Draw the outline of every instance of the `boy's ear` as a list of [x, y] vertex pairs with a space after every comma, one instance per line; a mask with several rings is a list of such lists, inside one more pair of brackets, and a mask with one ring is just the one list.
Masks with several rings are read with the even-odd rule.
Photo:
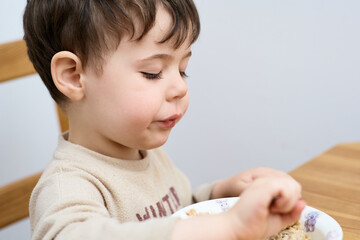
[[71, 52], [67, 51], [62, 51], [55, 54], [52, 59], [51, 64], [51, 72], [54, 83], [60, 92], [61, 92], [70, 99], [74, 101], [78, 101], [84, 98], [84, 83], [82, 78], [83, 74], [82, 62], [78, 56]]

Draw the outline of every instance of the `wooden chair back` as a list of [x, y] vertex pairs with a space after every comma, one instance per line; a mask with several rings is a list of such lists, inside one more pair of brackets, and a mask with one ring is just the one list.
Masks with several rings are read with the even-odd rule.
[[[41, 175], [41, 172], [39, 172], [0, 187], [0, 229], [29, 216], [29, 201], [31, 193]], [[13, 80], [25, 76], [35, 74], [36, 72], [32, 64], [28, 58], [26, 43], [22, 40], [0, 44], [0, 83]], [[66, 116], [61, 112], [60, 108], [56, 105], [60, 127], [62, 132], [68, 130], [68, 122]]]

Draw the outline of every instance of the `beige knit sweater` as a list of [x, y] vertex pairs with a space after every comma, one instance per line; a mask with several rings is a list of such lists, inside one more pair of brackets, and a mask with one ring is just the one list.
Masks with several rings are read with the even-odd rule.
[[176, 168], [163, 150], [157, 149], [142, 152], [144, 159], [140, 160], [125, 160], [108, 157], [67, 141], [65, 136], [60, 136], [58, 146], [54, 154], [54, 158], [44, 172], [32, 194], [30, 202], [30, 217], [32, 236], [32, 240], [63, 239], [82, 239], [87, 240], [104, 239], [108, 240], [117, 239], [137, 240], [148, 239], [160, 240], [168, 238], [177, 219], [170, 216], [177, 210], [192, 203], [192, 197], [198, 201], [206, 200], [210, 197], [211, 185], [204, 185], [192, 196], [190, 184], [187, 178]]

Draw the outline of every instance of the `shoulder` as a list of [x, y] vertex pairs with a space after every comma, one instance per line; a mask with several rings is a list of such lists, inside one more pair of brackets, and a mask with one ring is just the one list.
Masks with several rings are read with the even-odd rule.
[[71, 197], [79, 198], [88, 197], [89, 194], [93, 196], [95, 195], [102, 196], [98, 193], [99, 186], [101, 184], [96, 174], [91, 173], [91, 168], [89, 162], [84, 161], [87, 157], [86, 152], [79, 147], [65, 140], [64, 136], [60, 136], [57, 148], [54, 153], [53, 158], [43, 172], [31, 195], [31, 201], [42, 202], [46, 205], [49, 200], [54, 202]]
[[98, 190], [101, 183], [97, 177], [87, 172], [82, 169], [72, 166], [62, 166], [58, 164], [53, 165], [51, 163], [49, 166], [43, 173], [32, 193], [31, 199], [48, 199], [50, 198], [54, 201], [61, 199], [72, 198], [80, 198], [92, 196], [93, 197], [97, 196], [101, 199], [101, 195]]

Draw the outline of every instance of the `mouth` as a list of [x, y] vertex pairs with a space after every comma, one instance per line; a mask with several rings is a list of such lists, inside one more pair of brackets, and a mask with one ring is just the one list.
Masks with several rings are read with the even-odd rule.
[[157, 121], [161, 124], [162, 127], [167, 128], [173, 128], [175, 125], [180, 119], [182, 115], [180, 114], [175, 114], [165, 119]]

